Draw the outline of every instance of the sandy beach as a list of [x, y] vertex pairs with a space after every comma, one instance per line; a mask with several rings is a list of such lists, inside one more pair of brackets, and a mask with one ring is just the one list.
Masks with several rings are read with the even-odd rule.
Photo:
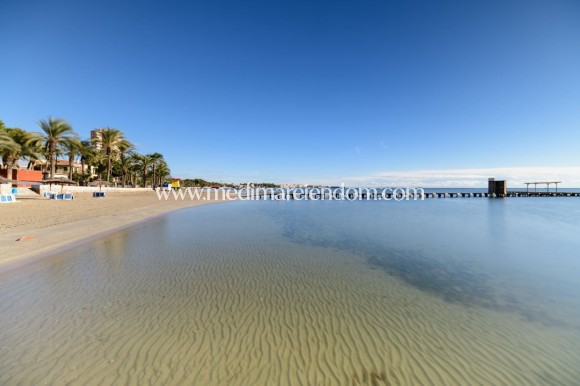
[[220, 202], [215, 200], [159, 200], [155, 192], [131, 191], [125, 192], [108, 192], [106, 198], [93, 198], [91, 193], [75, 193], [75, 199], [71, 201], [57, 201], [33, 197], [20, 197], [16, 203], [3, 205], [0, 208], [0, 270], [4, 270], [27, 263], [39, 257], [66, 249], [84, 241], [98, 238], [117, 230], [166, 213], [183, 208]]

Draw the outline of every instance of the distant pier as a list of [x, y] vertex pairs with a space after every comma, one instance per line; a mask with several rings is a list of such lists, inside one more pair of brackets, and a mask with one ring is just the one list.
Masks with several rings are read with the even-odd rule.
[[305, 200], [338, 200], [343, 199], [352, 200], [357, 199], [364, 200], [399, 199], [397, 200], [410, 199], [427, 199], [460, 198], [497, 198], [520, 197], [580, 197], [580, 192], [537, 192], [515, 191], [509, 191], [504, 194], [491, 193], [487, 192], [427, 192], [397, 193], [385, 192], [353, 194], [351, 193], [337, 194], [309, 192], [309, 193], [289, 191], [284, 193], [278, 192], [265, 192], [254, 196], [275, 199], [279, 199], [284, 196], [288, 199]]
[[[526, 191], [515, 190], [513, 191], [508, 191], [506, 181], [488, 178], [488, 192], [425, 192], [424, 189], [387, 189], [388, 191], [381, 189], [363, 189], [353, 192], [353, 188], [342, 190], [339, 188], [332, 188], [332, 192], [323, 189], [306, 191], [300, 188], [283, 191], [278, 190], [262, 192], [254, 196], [273, 199], [281, 199], [312, 200], [405, 200], [448, 198], [497, 198], [520, 197], [580, 197], [580, 192], [558, 192], [558, 185], [561, 181], [526, 182]], [[546, 191], [537, 191], [537, 185], [546, 185]], [[550, 191], [550, 185], [555, 185], [555, 191]], [[534, 185], [534, 190], [530, 192], [529, 185]]]

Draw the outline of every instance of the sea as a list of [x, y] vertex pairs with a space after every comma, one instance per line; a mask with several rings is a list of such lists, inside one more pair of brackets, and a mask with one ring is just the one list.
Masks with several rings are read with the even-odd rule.
[[510, 198], [456, 198], [394, 201], [237, 201], [184, 209], [116, 232], [105, 237], [0, 274], [0, 385], [146, 385], [580, 385], [580, 197], [514, 197]]

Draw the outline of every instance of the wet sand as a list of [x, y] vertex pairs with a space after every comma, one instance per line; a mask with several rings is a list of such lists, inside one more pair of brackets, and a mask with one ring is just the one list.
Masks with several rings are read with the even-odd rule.
[[75, 199], [70, 201], [58, 201], [32, 197], [19, 197], [17, 203], [0, 205], [0, 270], [14, 267], [73, 246], [80, 242], [98, 238], [124, 227], [182, 208], [219, 202], [219, 200], [159, 200], [155, 192], [133, 192], [129, 189], [125, 192], [108, 192], [106, 198], [93, 198], [91, 193], [75, 193]]

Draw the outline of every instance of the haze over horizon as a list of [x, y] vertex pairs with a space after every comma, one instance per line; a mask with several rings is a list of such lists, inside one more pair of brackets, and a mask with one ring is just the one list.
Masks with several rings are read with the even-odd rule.
[[76, 2], [63, 0], [22, 2], [7, 0], [0, 2], [0, 48], [4, 58], [0, 63], [0, 118], [9, 126], [38, 131], [37, 121], [50, 115], [67, 119], [84, 138], [94, 128], [108, 126], [121, 129], [136, 142], [140, 152], [162, 151], [175, 177], [199, 177], [216, 181], [363, 185], [484, 186], [488, 177], [507, 178], [513, 188], [528, 180], [563, 180], [562, 187], [580, 187], [580, 1], [396, 2], [302, 1], [288, 2], [179, 2], [169, 3], [125, 1]]

